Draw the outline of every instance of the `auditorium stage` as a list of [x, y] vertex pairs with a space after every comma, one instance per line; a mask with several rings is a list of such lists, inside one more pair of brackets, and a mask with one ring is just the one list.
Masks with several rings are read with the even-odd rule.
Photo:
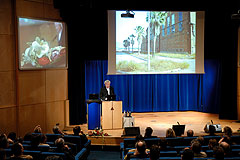
[[[145, 129], [147, 127], [152, 127], [153, 131], [153, 135], [160, 137], [164, 137], [166, 129], [171, 128], [173, 124], [177, 124], [177, 121], [178, 123], [186, 125], [185, 132], [184, 136], [186, 136], [186, 132], [189, 128], [190, 129], [194, 130], [194, 135], [198, 136], [199, 135], [207, 135], [205, 134], [203, 129], [206, 123], [211, 122], [209, 121], [213, 120], [214, 124], [221, 124], [222, 128], [225, 126], [230, 126], [233, 130], [234, 134], [238, 130], [240, 126], [239, 123], [236, 123], [236, 120], [224, 120], [217, 118], [220, 116], [217, 114], [206, 113], [191, 111], [179, 111], [177, 112], [159, 112], [137, 113], [132, 113], [132, 116], [136, 117], [135, 118], [135, 126], [139, 126], [141, 131], [141, 134], [144, 135]], [[123, 134], [123, 129], [118, 129], [114, 130], [104, 130], [104, 133], [107, 133], [111, 136], [103, 137], [105, 138], [99, 137], [90, 137], [88, 138], [92, 140], [92, 145], [106, 145], [117, 146], [123, 141], [123, 137], [120, 136]], [[88, 132], [87, 128], [87, 124], [83, 124], [85, 125], [80, 125], [84, 133]], [[67, 129], [67, 133], [71, 133], [72, 135], [72, 128], [75, 126], [69, 126]]]

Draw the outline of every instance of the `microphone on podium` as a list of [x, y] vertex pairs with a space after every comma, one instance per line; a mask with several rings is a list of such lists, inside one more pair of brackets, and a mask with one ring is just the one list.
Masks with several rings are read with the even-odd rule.
[[178, 125], [181, 125], [179, 124], [181, 123], [177, 122]]

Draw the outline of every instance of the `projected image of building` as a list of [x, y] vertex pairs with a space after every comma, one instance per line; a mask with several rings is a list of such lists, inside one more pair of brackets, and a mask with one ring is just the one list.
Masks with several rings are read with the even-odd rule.
[[[160, 33], [157, 37], [155, 47], [155, 52], [166, 53], [176, 53], [191, 54], [195, 54], [196, 50], [196, 12], [167, 12], [166, 18], [165, 19], [165, 23], [163, 23], [160, 27]], [[143, 52], [147, 52], [148, 32], [148, 27], [146, 30], [146, 35], [143, 39], [143, 43], [142, 44], [141, 49]], [[155, 25], [151, 25], [150, 30], [151, 28], [150, 40], [151, 42], [150, 47], [151, 45], [150, 51], [153, 52], [154, 29]]]

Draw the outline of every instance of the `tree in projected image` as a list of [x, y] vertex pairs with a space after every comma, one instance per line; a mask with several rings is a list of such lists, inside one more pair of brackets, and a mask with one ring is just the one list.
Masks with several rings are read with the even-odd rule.
[[128, 53], [129, 50], [130, 44], [130, 38], [128, 37], [127, 39], [123, 40], [123, 45]]
[[145, 31], [144, 27], [140, 26], [136, 26], [135, 30], [137, 35], [138, 49], [138, 53], [140, 56], [140, 48], [142, 43], [143, 37], [144, 35], [145, 37]]
[[130, 35], [131, 41], [132, 42], [130, 42], [132, 46], [132, 54], [133, 52], [133, 47], [135, 43], [134, 38], [137, 37], [133, 34]]
[[[162, 26], [165, 22], [165, 21], [167, 14], [166, 12], [150, 12], [146, 18], [146, 21], [150, 23], [150, 26], [152, 26], [154, 30], [153, 29], [154, 33], [153, 35], [154, 35], [153, 49], [153, 53], [152, 55], [154, 58], [156, 51], [156, 40], [159, 35], [160, 35], [161, 29], [160, 30], [161, 24]], [[149, 42], [147, 43], [150, 43], [150, 39]]]

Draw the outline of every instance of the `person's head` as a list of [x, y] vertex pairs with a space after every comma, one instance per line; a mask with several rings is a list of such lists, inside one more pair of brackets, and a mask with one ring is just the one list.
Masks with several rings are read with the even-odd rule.
[[202, 145], [204, 145], [204, 137], [202, 136], [198, 136], [196, 140]]
[[188, 130], [187, 133], [187, 137], [193, 137], [194, 133], [193, 130]]
[[53, 127], [53, 133], [56, 134], [61, 134], [61, 129], [60, 131], [59, 125], [58, 127], [57, 125]]
[[106, 88], [110, 88], [110, 83], [112, 83], [108, 80], [106, 80], [105, 79], [104, 84]]
[[223, 148], [219, 146], [215, 146], [213, 149], [213, 156], [215, 159], [216, 160], [224, 160], [224, 152]]
[[79, 135], [79, 134], [81, 130], [80, 126], [77, 126], [73, 128], [73, 131], [74, 135]]
[[182, 160], [193, 160], [194, 158], [194, 154], [192, 150], [190, 149], [184, 149], [184, 150], [181, 157]]
[[32, 139], [32, 134], [33, 133], [30, 132], [26, 133], [23, 139], [25, 141], [31, 141]]
[[63, 150], [65, 143], [64, 139], [63, 138], [59, 138], [55, 140], [55, 144], [57, 148], [57, 150]]
[[7, 136], [5, 134], [1, 134], [0, 137], [0, 148], [7, 148], [9, 144], [8, 141]]
[[13, 140], [11, 141], [16, 141], [16, 133], [14, 132], [10, 132], [7, 137], [7, 138]]
[[136, 136], [136, 142], [141, 141], [139, 140], [144, 140], [143, 136], [140, 134]]
[[13, 153], [15, 157], [17, 157], [23, 154], [24, 149], [22, 145], [23, 144], [16, 142], [18, 143], [14, 143], [12, 146], [12, 153]]
[[198, 142], [193, 142], [191, 146], [192, 151], [195, 153], [200, 153], [201, 151], [201, 144]]
[[225, 156], [226, 155], [230, 154], [231, 150], [231, 149], [230, 145], [226, 142], [222, 142], [218, 145], [223, 148], [224, 152]]
[[170, 128], [166, 130], [166, 135], [167, 139], [169, 137], [176, 137], [175, 131], [172, 129]]
[[49, 156], [44, 159], [46, 160], [63, 160], [62, 157], [54, 155], [55, 156]]
[[225, 126], [224, 129], [224, 135], [226, 135], [230, 137], [232, 136], [232, 130], [229, 126]]
[[141, 140], [136, 143], [136, 148], [139, 154], [142, 155], [146, 153], [145, 150], [146, 152], [146, 145], [145, 141]]
[[37, 125], [34, 129], [33, 133], [34, 132], [35, 133], [42, 133], [42, 129], [41, 129], [40, 125]]
[[214, 147], [218, 146], [218, 143], [216, 139], [210, 139], [209, 142], [208, 147], [211, 151]]
[[158, 160], [160, 156], [160, 151], [159, 146], [155, 145], [152, 145], [150, 149], [150, 160]]
[[151, 137], [153, 132], [153, 131], [151, 127], [147, 127], [145, 130], [145, 137]]
[[211, 135], [215, 135], [216, 129], [213, 125], [209, 125], [209, 134]]

